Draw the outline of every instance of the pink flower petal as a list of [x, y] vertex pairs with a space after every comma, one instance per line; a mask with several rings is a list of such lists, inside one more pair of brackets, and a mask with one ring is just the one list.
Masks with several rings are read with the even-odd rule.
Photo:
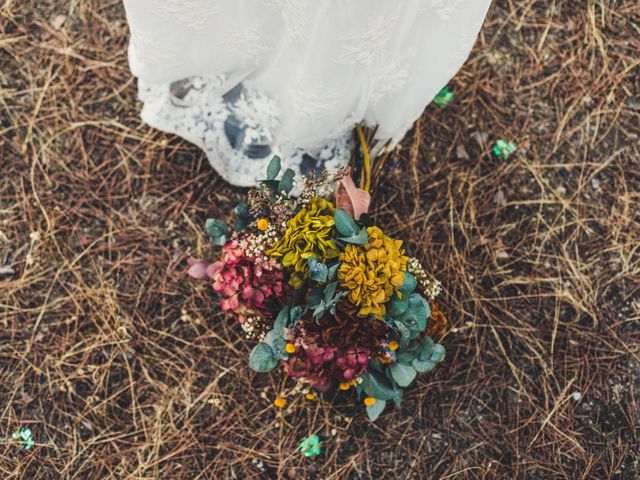
[[345, 370], [343, 375], [346, 380], [351, 380], [355, 375], [355, 369], [349, 368]]
[[246, 286], [243, 291], [242, 294], [242, 298], [245, 300], [251, 299], [254, 295], [255, 291], [252, 286]]
[[200, 280], [204, 280], [210, 278], [207, 272], [211, 264], [208, 262], [197, 260], [189, 259], [188, 262], [190, 266], [187, 271], [188, 275], [192, 277]]

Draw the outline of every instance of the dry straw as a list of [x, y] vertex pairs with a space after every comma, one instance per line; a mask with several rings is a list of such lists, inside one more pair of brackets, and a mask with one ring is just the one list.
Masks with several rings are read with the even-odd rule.
[[[0, 437], [0, 477], [7, 479], [385, 478], [638, 479], [640, 261], [639, 72], [640, 7], [636, 1], [499, 0], [495, 2], [472, 57], [451, 85], [456, 98], [448, 108], [430, 107], [398, 151], [385, 158], [386, 177], [374, 176], [376, 220], [410, 242], [409, 249], [444, 282], [442, 302], [452, 327], [445, 338], [449, 361], [409, 392], [404, 409], [392, 410], [372, 426], [349, 398], [334, 404], [290, 396], [285, 409], [274, 409], [270, 393], [289, 389], [278, 375], [255, 377], [245, 363], [250, 348], [237, 325], [221, 317], [207, 285], [195, 289], [183, 273], [188, 256], [203, 257], [213, 253], [200, 226], [205, 219], [228, 211], [244, 194], [223, 184], [195, 146], [141, 125], [135, 87], [126, 62], [127, 28], [120, 0], [62, 1], [2, 0], [0, 12]], [[295, 451], [302, 438], [316, 433], [322, 437], [322, 454], [310, 460]], [[513, 139], [519, 150], [505, 161], [491, 155], [491, 146], [497, 138]], [[21, 427], [30, 428], [36, 445], [27, 451], [9, 437]]]

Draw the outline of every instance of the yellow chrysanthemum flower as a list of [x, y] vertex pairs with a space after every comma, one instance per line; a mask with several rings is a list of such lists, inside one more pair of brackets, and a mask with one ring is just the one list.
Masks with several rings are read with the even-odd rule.
[[348, 245], [338, 259], [342, 262], [338, 271], [339, 282], [350, 291], [349, 298], [354, 304], [360, 307], [359, 316], [373, 315], [378, 318], [382, 318], [386, 313], [386, 304], [404, 281], [404, 271], [406, 271], [408, 259], [404, 254], [402, 247], [402, 241], [389, 238], [377, 227], [368, 227], [368, 243], [363, 246]]
[[335, 206], [330, 202], [321, 198], [312, 198], [308, 206], [302, 209], [296, 216], [289, 220], [283, 236], [266, 254], [273, 258], [279, 259], [284, 267], [290, 267], [294, 270], [289, 282], [294, 288], [299, 288], [310, 274], [307, 262], [309, 258], [313, 257], [323, 262], [338, 257], [339, 251], [332, 238], [334, 234], [333, 230], [335, 225], [334, 216]]
[[262, 231], [266, 231], [268, 229], [269, 225], [269, 223], [267, 219], [266, 218], [262, 218], [257, 221], [257, 228]]

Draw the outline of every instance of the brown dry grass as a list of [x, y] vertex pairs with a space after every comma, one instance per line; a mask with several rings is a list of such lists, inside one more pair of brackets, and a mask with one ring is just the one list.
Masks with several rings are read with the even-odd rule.
[[[0, 12], [0, 239], [0, 436], [7, 437], [20, 426], [31, 426], [38, 446], [30, 452], [7, 440], [0, 443], [0, 477], [37, 479], [364, 478], [407, 479], [450, 478], [556, 479], [639, 478], [640, 328], [639, 116], [640, 8], [635, 0], [500, 0], [494, 5], [472, 58], [453, 82], [457, 102], [443, 111], [431, 105], [392, 161], [401, 165], [376, 192], [377, 218], [410, 242], [411, 250], [444, 281], [446, 308], [453, 327], [446, 338], [447, 362], [413, 389], [400, 410], [392, 410], [372, 426], [344, 396], [333, 403], [292, 401], [290, 410], [281, 416], [261, 394], [266, 387], [270, 397], [283, 382], [279, 375], [256, 376], [245, 367], [250, 346], [242, 341], [239, 329], [220, 316], [208, 287], [194, 285], [182, 274], [186, 257], [213, 254], [200, 228], [205, 217], [223, 214], [243, 193], [222, 183], [196, 147], [140, 124], [135, 86], [126, 61], [127, 27], [119, 0], [37, 1], [5, 0]], [[324, 437], [324, 454], [310, 461], [294, 451], [302, 436], [316, 432]], [[498, 137], [516, 140], [520, 151], [506, 162], [491, 157], [490, 144]], [[56, 15], [67, 16], [60, 30], [50, 24]]]

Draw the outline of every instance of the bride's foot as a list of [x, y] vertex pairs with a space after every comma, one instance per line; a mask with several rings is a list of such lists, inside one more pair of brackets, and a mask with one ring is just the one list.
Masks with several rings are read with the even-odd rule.
[[349, 163], [351, 139], [348, 133], [341, 138], [327, 140], [321, 145], [303, 148], [289, 142], [277, 142], [277, 134], [280, 124], [276, 101], [239, 83], [222, 96], [217, 92], [224, 91], [224, 78], [192, 77], [165, 85], [147, 85], [139, 81], [140, 98], [145, 104], [142, 115], [145, 122], [157, 128], [180, 135], [202, 148], [206, 153], [211, 164], [226, 181], [237, 186], [251, 186], [261, 179], [273, 155], [280, 155], [283, 169], [290, 168], [298, 175], [310, 176], [322, 172], [325, 168], [332, 171]]

